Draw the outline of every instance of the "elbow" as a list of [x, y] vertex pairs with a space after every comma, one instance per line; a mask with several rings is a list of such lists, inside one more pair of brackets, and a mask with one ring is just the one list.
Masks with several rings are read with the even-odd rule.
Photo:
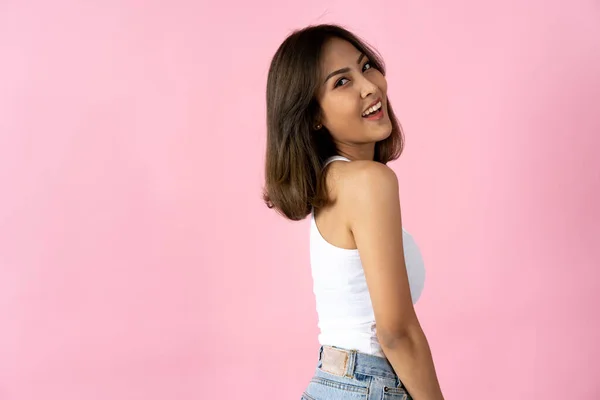
[[420, 336], [424, 335], [419, 323], [415, 320], [414, 322], [400, 325], [393, 328], [377, 327], [377, 337], [381, 346], [384, 348], [392, 349], [398, 346], [399, 343], [404, 343], [408, 341], [417, 341]]

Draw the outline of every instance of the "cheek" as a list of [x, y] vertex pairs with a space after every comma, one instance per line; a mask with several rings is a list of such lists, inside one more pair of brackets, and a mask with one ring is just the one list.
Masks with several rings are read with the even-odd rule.
[[349, 95], [341, 95], [330, 98], [326, 105], [325, 103], [322, 108], [325, 120], [329, 122], [330, 125], [335, 126], [345, 126], [349, 121], [347, 119], [358, 116], [356, 111], [360, 109], [360, 106], [357, 101], [352, 99]]
[[374, 80], [375, 85], [379, 87], [379, 88], [384, 94], [387, 93], [387, 81], [385, 77], [379, 72], [377, 72], [375, 77]]

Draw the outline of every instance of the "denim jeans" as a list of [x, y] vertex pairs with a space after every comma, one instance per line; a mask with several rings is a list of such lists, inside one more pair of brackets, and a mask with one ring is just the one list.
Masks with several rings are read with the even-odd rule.
[[337, 347], [329, 346], [328, 355], [334, 348], [335, 360], [334, 367], [323, 366], [323, 356], [324, 346], [320, 346], [319, 359], [315, 373], [300, 400], [412, 400], [387, 359], [351, 350], [342, 349]]

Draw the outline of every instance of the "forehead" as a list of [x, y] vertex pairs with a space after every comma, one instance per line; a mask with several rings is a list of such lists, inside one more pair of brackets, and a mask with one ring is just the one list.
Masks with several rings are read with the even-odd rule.
[[349, 42], [340, 38], [335, 37], [328, 40], [323, 47], [322, 52], [322, 66], [323, 72], [325, 72], [345, 67], [350, 67], [357, 62], [356, 61], [361, 52]]

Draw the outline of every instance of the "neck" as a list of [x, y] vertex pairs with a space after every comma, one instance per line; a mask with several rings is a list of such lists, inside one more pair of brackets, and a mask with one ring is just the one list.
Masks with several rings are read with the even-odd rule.
[[338, 150], [339, 154], [353, 161], [358, 160], [374, 160], [375, 147], [375, 143], [368, 143], [370, 144], [352, 145], [342, 144], [338, 144]]

